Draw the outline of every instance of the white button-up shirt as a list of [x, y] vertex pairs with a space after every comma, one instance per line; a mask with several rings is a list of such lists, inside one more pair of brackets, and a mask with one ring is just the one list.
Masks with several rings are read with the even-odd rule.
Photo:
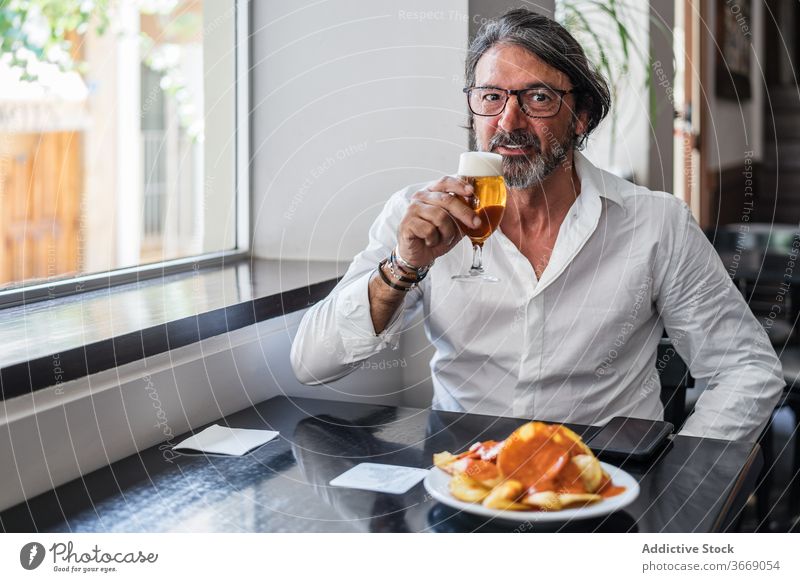
[[465, 237], [453, 250], [438, 259], [421, 285], [406, 296], [403, 308], [382, 333], [375, 335], [368, 302], [368, 284], [379, 262], [395, 248], [398, 226], [419, 184], [394, 194], [370, 229], [368, 247], [357, 256], [331, 295], [311, 308], [303, 318], [291, 351], [292, 364], [299, 381], [309, 384], [329, 382], [355, 370], [355, 364], [389, 347], [396, 348], [404, 325], [419, 308], [423, 309], [426, 334], [436, 350], [431, 362], [435, 409], [601, 425], [616, 415], [658, 419], [663, 417], [655, 350], [665, 329], [694, 378], [709, 381], [681, 434], [729, 439], [756, 439], [784, 387], [780, 364], [762, 326], [756, 320], [685, 204], [673, 196], [634, 185], [596, 167], [577, 151], [574, 159], [582, 190], [561, 226], [549, 263], [539, 280], [528, 260], [499, 228], [485, 243], [483, 257], [486, 270], [501, 279], [499, 283], [468, 283], [451, 280], [451, 275], [468, 271], [471, 261], [471, 242]]

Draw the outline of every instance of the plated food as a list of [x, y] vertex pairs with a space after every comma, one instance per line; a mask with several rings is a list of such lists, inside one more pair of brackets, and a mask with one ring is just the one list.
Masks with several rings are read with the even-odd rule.
[[603, 465], [576, 433], [564, 426], [539, 422], [529, 422], [519, 427], [503, 441], [486, 441], [476, 443], [463, 453], [456, 455], [446, 451], [434, 455], [434, 465], [451, 476], [447, 488], [453, 497], [463, 502], [478, 504], [491, 510], [534, 511], [560, 511], [564, 509], [591, 505], [624, 493], [626, 488], [615, 484]]

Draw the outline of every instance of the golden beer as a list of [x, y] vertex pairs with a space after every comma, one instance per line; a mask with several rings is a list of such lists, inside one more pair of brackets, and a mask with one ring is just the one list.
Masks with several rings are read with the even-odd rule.
[[452, 275], [452, 279], [464, 282], [499, 282], [498, 278], [485, 273], [481, 259], [483, 245], [500, 223], [505, 209], [507, 196], [506, 186], [503, 177], [503, 158], [498, 154], [487, 152], [465, 152], [460, 155], [458, 176], [472, 184], [474, 193], [470, 201], [460, 198], [465, 204], [469, 204], [481, 219], [481, 224], [478, 228], [471, 227], [465, 228], [465, 234], [470, 238], [473, 248], [473, 261], [468, 273]]
[[467, 178], [475, 189], [472, 206], [483, 222], [479, 228], [469, 228], [465, 229], [466, 234], [474, 244], [483, 245], [484, 241], [490, 236], [500, 223], [505, 209], [507, 193], [503, 176], [483, 176]]

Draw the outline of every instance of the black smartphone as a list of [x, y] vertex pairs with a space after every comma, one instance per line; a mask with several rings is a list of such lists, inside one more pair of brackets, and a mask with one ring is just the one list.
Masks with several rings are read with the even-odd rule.
[[630, 459], [638, 461], [645, 461], [657, 453], [675, 428], [671, 423], [663, 421], [625, 417], [614, 417], [597, 433], [588, 442], [588, 446], [599, 456], [620, 459]]

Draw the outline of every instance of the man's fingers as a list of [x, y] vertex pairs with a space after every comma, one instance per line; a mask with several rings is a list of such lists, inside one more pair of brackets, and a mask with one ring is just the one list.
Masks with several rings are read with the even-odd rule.
[[443, 208], [448, 214], [467, 228], [474, 228], [481, 225], [480, 219], [471, 206], [467, 199], [458, 194], [438, 191], [431, 191], [426, 189], [416, 192], [412, 197], [412, 207], [416, 204], [424, 204], [436, 206]]
[[462, 227], [454, 217], [444, 208], [432, 204], [418, 203], [416, 210], [416, 215], [425, 219], [435, 225], [439, 232], [441, 241], [445, 242], [452, 241], [458, 236], [459, 238], [463, 231]]
[[466, 181], [452, 176], [445, 176], [425, 188], [428, 190], [434, 192], [452, 193], [467, 198], [474, 194], [474, 189], [472, 185]]
[[452, 216], [468, 228], [475, 228], [481, 225], [481, 220], [466, 200], [458, 196], [443, 196], [437, 205], [443, 208]]
[[432, 223], [420, 217], [413, 217], [408, 222], [408, 232], [418, 239], [424, 240], [427, 247], [434, 247], [441, 241], [441, 237], [438, 228]]

